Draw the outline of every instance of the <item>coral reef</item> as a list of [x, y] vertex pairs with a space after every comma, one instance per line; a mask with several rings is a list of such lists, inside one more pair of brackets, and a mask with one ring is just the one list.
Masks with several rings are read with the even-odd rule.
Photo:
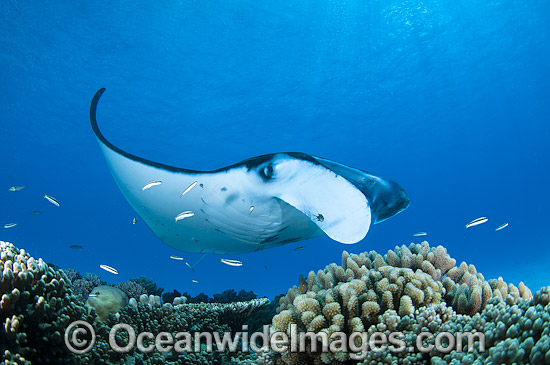
[[77, 280], [82, 279], [82, 277], [79, 272], [73, 269], [63, 269], [63, 270], [65, 273], [70, 282], [73, 283]]
[[[0, 318], [4, 327], [0, 330], [0, 360], [8, 364], [53, 363], [76, 364], [85, 363], [142, 364], [254, 363], [263, 364], [339, 364], [412, 363], [435, 364], [550, 364], [550, 288], [542, 288], [533, 295], [521, 282], [517, 287], [500, 279], [486, 280], [472, 265], [456, 264], [443, 247], [430, 247], [427, 242], [398, 247], [383, 256], [373, 251], [359, 255], [342, 252], [342, 266], [332, 264], [317, 272], [311, 272], [276, 302], [270, 303], [266, 298], [227, 303], [211, 303], [215, 299], [226, 301], [256, 297], [253, 292], [228, 290], [211, 298], [200, 294], [208, 303], [193, 303], [176, 291], [165, 293], [163, 305], [159, 296], [162, 291], [149, 278], [139, 280], [147, 289], [133, 281], [118, 285], [133, 293], [128, 300], [122, 290], [112, 286], [95, 287], [102, 283], [97, 276], [88, 273], [83, 279], [73, 270], [58, 270], [5, 242], [0, 242], [0, 260], [2, 275], [0, 282]], [[191, 333], [208, 332], [225, 338], [224, 333], [235, 334], [248, 326], [248, 333], [259, 331], [262, 324], [270, 322], [272, 330], [286, 333], [311, 331], [320, 334], [307, 344], [305, 352], [268, 352], [256, 354], [241, 349], [242, 342], [235, 342], [237, 350], [208, 349], [194, 338], [189, 338], [190, 351], [143, 351], [136, 347], [124, 352], [113, 351], [108, 339], [111, 329], [118, 324], [128, 323], [136, 332], [169, 333], [176, 339], [179, 332]], [[97, 341], [89, 353], [77, 355], [68, 351], [64, 338], [68, 324], [79, 319], [93, 326]], [[112, 290], [124, 298], [115, 307], [105, 311], [89, 302], [90, 312], [74, 294], [92, 294], [89, 300], [101, 299], [94, 291], [104, 294]], [[375, 352], [366, 339], [376, 334], [389, 338], [396, 331], [402, 334], [403, 348], [399, 352], [387, 347]], [[323, 353], [319, 346], [324, 336], [331, 347], [336, 341], [330, 334], [360, 332], [347, 347], [336, 347]], [[447, 336], [464, 332], [470, 334], [460, 346], [451, 347], [451, 342], [459, 340]], [[125, 345], [130, 334], [123, 330], [116, 333], [116, 344]], [[417, 343], [418, 334], [429, 331], [431, 335]], [[153, 339], [146, 339], [143, 346], [152, 346], [156, 343]], [[429, 348], [421, 352], [418, 345]], [[479, 347], [483, 342], [487, 351]], [[444, 347], [436, 345], [441, 340]]]
[[[106, 321], [95, 323], [98, 332], [96, 351], [80, 356], [78, 360], [84, 363], [96, 363], [105, 360], [116, 363], [120, 363], [130, 358], [136, 363], [150, 363], [155, 364], [172, 363], [195, 364], [243, 362], [251, 359], [254, 354], [244, 354], [217, 351], [210, 352], [202, 351], [196, 353], [190, 352], [142, 353], [133, 349], [127, 353], [118, 353], [110, 349], [108, 339], [109, 330], [118, 323], [125, 323], [130, 325], [138, 332], [148, 331], [154, 333], [169, 332], [175, 337], [178, 332], [217, 332], [222, 338], [224, 332], [234, 332], [242, 327], [251, 316], [269, 302], [266, 298], [246, 302], [226, 303], [200, 303], [182, 304], [182, 297], [175, 298], [173, 303], [160, 304], [160, 297], [143, 295], [139, 301], [131, 301], [130, 305], [121, 309], [117, 316], [110, 315]], [[118, 332], [116, 341], [121, 344], [127, 343], [128, 339], [127, 332]]]
[[116, 287], [121, 290], [130, 298], [138, 298], [143, 294], [147, 294], [147, 291], [143, 286], [136, 282], [132, 281], [128, 281], [117, 284]]
[[277, 314], [277, 309], [280, 298], [285, 294], [282, 294], [275, 297], [273, 301], [265, 305], [249, 318], [246, 324], [250, 327], [248, 327], [251, 332], [262, 331], [263, 325], [271, 325], [273, 316]]
[[213, 302], [220, 303], [224, 303], [239, 302], [252, 300], [257, 298], [257, 295], [252, 291], [247, 291], [243, 289], [237, 293], [234, 289], [230, 289], [222, 292], [222, 293], [213, 295]]
[[210, 298], [209, 296], [202, 292], [200, 293], [196, 296], [191, 296], [188, 292], [184, 292], [182, 295], [188, 298], [188, 303], [209, 303], [213, 301], [213, 298]]
[[130, 281], [138, 284], [145, 289], [146, 293], [147, 294], [160, 296], [163, 292], [163, 288], [158, 287], [155, 282], [151, 279], [143, 276], [138, 277], [140, 278], [136, 278], [130, 279]]
[[69, 281], [63, 271], [57, 271], [51, 268], [41, 259], [36, 260], [27, 254], [24, 249], [19, 250], [10, 243], [0, 241], [0, 267], [3, 271], [0, 286], [1, 299], [0, 306], [0, 319], [3, 325], [0, 331], [0, 353], [5, 360], [15, 363], [70, 363], [75, 359], [65, 346], [63, 338], [64, 330], [71, 321], [83, 319], [92, 320], [87, 316], [85, 307], [78, 304], [69, 287]]
[[[103, 284], [100, 278], [97, 274], [86, 273], [84, 277], [79, 277], [81, 278], [69, 281], [72, 291], [78, 302], [84, 304], [92, 290], [96, 287]], [[75, 278], [78, 277], [72, 272], [69, 273]]]
[[[91, 305], [90, 312], [72, 292], [77, 289], [82, 297], [92, 291], [92, 299], [100, 298], [102, 292], [114, 291], [123, 296], [122, 292], [114, 286], [100, 286], [92, 290], [91, 285], [102, 283], [96, 275], [88, 274], [83, 278], [75, 271], [69, 271], [70, 280], [65, 271], [51, 268], [41, 259], [36, 260], [10, 243], [0, 241], [0, 268], [2, 272], [0, 283], [0, 317], [3, 325], [0, 331], [0, 361], [7, 364], [55, 363], [64, 364], [100, 363], [139, 364], [163, 364], [254, 363], [255, 354], [241, 351], [239, 346], [235, 352], [207, 350], [202, 343], [197, 352], [143, 352], [135, 349], [126, 353], [119, 353], [111, 349], [108, 338], [110, 329], [118, 323], [129, 323], [137, 332], [148, 331], [155, 333], [169, 332], [175, 336], [179, 331], [219, 333], [240, 331], [251, 317], [270, 302], [265, 298], [233, 303], [208, 303], [186, 304], [186, 297], [175, 296], [172, 303], [161, 304], [160, 296], [143, 294], [129, 299], [129, 304], [119, 309], [117, 314], [107, 313], [103, 314]], [[90, 352], [78, 355], [70, 353], [63, 338], [68, 325], [78, 319], [93, 326], [96, 333], [96, 342]], [[128, 342], [128, 332], [117, 332], [117, 343], [122, 344]], [[150, 290], [159, 293], [159, 288], [146, 279]], [[83, 340], [90, 341], [91, 337], [84, 336]], [[67, 332], [69, 338], [76, 332]], [[99, 289], [100, 295], [93, 295]], [[102, 317], [99, 321], [96, 314]]]
[[[514, 306], [525, 305], [532, 297], [530, 290], [521, 282], [518, 287], [504, 282], [502, 278], [486, 281], [473, 265], [462, 263], [457, 267], [455, 260], [450, 257], [442, 246], [430, 247], [427, 242], [394, 248], [384, 256], [373, 251], [359, 255], [342, 252], [342, 266], [332, 264], [317, 272], [310, 272], [304, 284], [292, 287], [280, 300], [278, 312], [272, 319], [272, 331], [281, 331], [290, 335], [294, 324], [299, 332], [323, 332], [328, 338], [336, 332], [365, 332], [369, 334], [382, 331], [399, 330], [407, 334], [409, 340], [424, 329], [435, 332], [451, 323], [471, 322], [481, 318], [480, 313], [499, 302], [504, 311]], [[289, 363], [310, 362], [321, 363], [344, 362], [361, 358], [346, 351], [328, 352], [312, 351], [310, 347], [305, 354], [288, 351], [276, 356], [280, 362]], [[437, 354], [389, 354], [390, 358], [383, 358], [379, 351], [366, 356], [378, 356], [371, 361], [389, 361], [398, 359], [400, 355], [407, 357], [408, 361], [422, 361]], [[466, 328], [478, 328], [470, 324]]]
[[[510, 305], [498, 298], [489, 299], [484, 310], [472, 316], [458, 314], [444, 303], [433, 305], [418, 309], [413, 316], [400, 317], [395, 311], [390, 310], [380, 316], [378, 324], [369, 328], [366, 332], [370, 335], [377, 331], [382, 331], [387, 337], [393, 330], [404, 333], [406, 347], [415, 345], [415, 339], [419, 333], [428, 331], [434, 335], [421, 343], [423, 347], [433, 346], [432, 350], [424, 353], [412, 352], [369, 351], [361, 354], [362, 364], [383, 363], [396, 363], [467, 364], [481, 363], [489, 364], [548, 364], [550, 359], [550, 307], [547, 300], [540, 300], [550, 292], [550, 288], [542, 288], [532, 300], [522, 300], [517, 304]], [[438, 336], [447, 332], [453, 334], [468, 332], [485, 334], [484, 351], [480, 351], [480, 340], [474, 335], [471, 351], [467, 351], [467, 347], [457, 348], [450, 348], [442, 353], [435, 346], [435, 340]]]
[[175, 298], [177, 297], [181, 297], [182, 294], [176, 290], [175, 289], [171, 292], [164, 292], [162, 295], [162, 302], [165, 303], [172, 303]]
[[489, 299], [485, 308], [481, 314], [477, 314], [472, 317], [466, 316], [457, 316], [444, 323], [438, 328], [437, 332], [448, 332], [477, 331], [485, 334], [485, 346], [487, 351], [482, 352], [478, 351], [478, 346], [474, 346], [472, 353], [463, 352], [454, 350], [447, 354], [440, 354], [432, 357], [432, 364], [473, 364], [475, 360], [496, 364], [550, 364], [550, 307], [549, 303], [550, 287], [540, 289], [531, 300], [524, 300], [516, 304], [506, 303], [498, 298]]
[[212, 298], [202, 292], [195, 296], [190, 295], [187, 291], [182, 294], [187, 298], [189, 303], [227, 303], [243, 301], [247, 301], [258, 298], [255, 292], [242, 289], [237, 293], [234, 289], [229, 289], [218, 294], [214, 294]]

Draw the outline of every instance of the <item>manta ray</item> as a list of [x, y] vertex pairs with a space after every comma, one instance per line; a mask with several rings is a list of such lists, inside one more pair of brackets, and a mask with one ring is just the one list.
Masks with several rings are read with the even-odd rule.
[[169, 246], [184, 252], [226, 254], [252, 252], [325, 235], [336, 241], [346, 244], [357, 243], [365, 237], [371, 224], [379, 223], [406, 209], [410, 201], [404, 189], [393, 181], [326, 159], [299, 152], [281, 152], [252, 157], [229, 166], [210, 171], [196, 171], [155, 162], [131, 154], [113, 145], [101, 134], [96, 117], [97, 104], [105, 89], [97, 91], [91, 102], [90, 113], [91, 125], [115, 182], [130, 205], [157, 237]]

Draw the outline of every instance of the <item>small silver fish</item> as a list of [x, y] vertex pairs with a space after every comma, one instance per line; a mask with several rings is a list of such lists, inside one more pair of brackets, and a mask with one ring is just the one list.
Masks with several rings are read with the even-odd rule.
[[239, 260], [224, 259], [220, 259], [220, 262], [230, 266], [241, 266], [243, 265], [242, 262], [238, 261]]
[[412, 235], [415, 237], [421, 236], [425, 236], [428, 234], [425, 232], [419, 232]]
[[497, 231], [501, 230], [505, 228], [509, 225], [509, 223], [505, 223], [501, 225], [494, 230]]
[[156, 186], [162, 184], [162, 182], [160, 181], [151, 181], [146, 184], [146, 185], [142, 187], [142, 191], [146, 190], [154, 186]]
[[118, 271], [114, 268], [107, 265], [101, 264], [100, 267], [101, 268], [113, 274], [118, 274]]
[[25, 186], [13, 186], [8, 189], [8, 190], [12, 192], [19, 191], [25, 188]]
[[482, 224], [488, 221], [488, 218], [484, 217], [480, 217], [480, 218], [475, 219], [470, 222], [467, 224], [466, 224], [465, 228], [468, 228]]
[[302, 250], [306, 248], [306, 246], [301, 246], [294, 249], [296, 251]]
[[60, 205], [60, 204], [56, 199], [51, 196], [45, 194], [44, 197], [46, 199], [51, 203], [59, 207]]
[[43, 213], [40, 211], [33, 211], [30, 213], [28, 213], [32, 216], [39, 215]]
[[89, 297], [96, 297], [100, 295], [99, 293], [91, 293], [90, 292]]
[[250, 205], [249, 212], [249, 216], [251, 214], [255, 207], [253, 204], [251, 207]]
[[183, 212], [178, 214], [175, 218], [175, 222], [179, 222], [177, 221], [190, 217], [194, 216], [194, 213], [190, 211], [185, 211]]
[[200, 282], [196, 280], [191, 280], [193, 283], [200, 284]]
[[182, 197], [186, 194], [197, 185], [197, 183], [199, 182], [195, 181], [180, 194], [180, 198]]
[[69, 248], [74, 249], [81, 249], [84, 247], [80, 245], [70, 245]]
[[170, 258], [176, 260], [184, 260], [184, 259], [183, 257], [171, 255]]
[[186, 262], [185, 263], [194, 273], [194, 268], [192, 267], [190, 263]]
[[6, 229], [11, 228], [17, 226], [17, 223], [7, 223], [9, 224], [5, 224], [3, 227]]
[[133, 223], [135, 225], [137, 222], [137, 218], [134, 217], [132, 221], [132, 225]]

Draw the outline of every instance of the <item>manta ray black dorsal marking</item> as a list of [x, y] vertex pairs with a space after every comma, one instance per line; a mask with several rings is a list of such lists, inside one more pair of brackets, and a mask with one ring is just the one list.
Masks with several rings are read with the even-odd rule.
[[99, 89], [92, 100], [90, 110], [91, 125], [116, 183], [130, 205], [160, 240], [180, 251], [225, 254], [251, 252], [324, 235], [342, 243], [350, 244], [363, 240], [371, 225], [386, 219], [405, 209], [410, 203], [404, 190], [395, 182], [325, 159], [298, 152], [282, 152], [253, 157], [232, 165], [211, 171], [195, 171], [154, 162], [128, 153], [110, 143], [99, 130], [96, 115], [97, 104], [105, 89]]

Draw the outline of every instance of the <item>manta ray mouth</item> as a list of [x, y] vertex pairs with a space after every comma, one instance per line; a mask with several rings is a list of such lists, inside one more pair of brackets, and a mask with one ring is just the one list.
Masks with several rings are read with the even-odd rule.
[[91, 125], [115, 182], [130, 205], [159, 239], [172, 247], [185, 252], [207, 252], [223, 254], [250, 252], [324, 235], [342, 243], [356, 243], [364, 238], [372, 223], [378, 223], [404, 210], [410, 203], [404, 190], [395, 182], [333, 161], [297, 152], [282, 152], [253, 157], [229, 166], [210, 171], [198, 171], [167, 165], [136, 156], [117, 147], [106, 139], [100, 131], [97, 121], [97, 106], [105, 88], [97, 91], [91, 102], [90, 113]]

